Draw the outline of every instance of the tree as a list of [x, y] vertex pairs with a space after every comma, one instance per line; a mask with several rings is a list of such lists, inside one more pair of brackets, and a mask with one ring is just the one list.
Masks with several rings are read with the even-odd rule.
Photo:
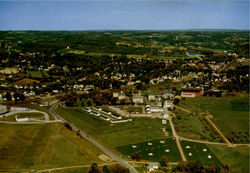
[[142, 160], [141, 159], [140, 153], [138, 152], [134, 152], [131, 156], [132, 159], [138, 161]]
[[167, 157], [163, 156], [162, 156], [159, 162], [162, 168], [163, 167], [167, 167], [168, 166], [168, 162]]
[[88, 173], [101, 173], [101, 171], [97, 164], [98, 163], [93, 163], [90, 167]]
[[110, 173], [110, 172], [107, 166], [105, 164], [102, 169], [102, 172], [105, 173]]

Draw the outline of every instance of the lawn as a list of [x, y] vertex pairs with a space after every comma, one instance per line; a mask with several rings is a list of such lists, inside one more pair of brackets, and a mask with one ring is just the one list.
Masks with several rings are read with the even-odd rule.
[[91, 135], [97, 138], [105, 143], [111, 147], [116, 147], [118, 146], [131, 144], [156, 139], [161, 139], [166, 137], [161, 128], [165, 128], [169, 135], [171, 135], [171, 129], [169, 125], [162, 125], [161, 119], [141, 118], [133, 118], [131, 122], [122, 123], [116, 124], [111, 124], [99, 118], [89, 114], [79, 109], [65, 109], [61, 107], [57, 109], [57, 113], [58, 113], [66, 119], [72, 122], [79, 127]]
[[[179, 151], [176, 145], [176, 141], [171, 138], [166, 138], [164, 139], [160, 139], [154, 140], [138, 143], [116, 147], [116, 149], [126, 156], [132, 156], [130, 155], [136, 152], [139, 152], [142, 160], [157, 161], [155, 162], [159, 161], [162, 156], [166, 156], [169, 162], [176, 162], [181, 161], [181, 157], [180, 156]], [[169, 152], [164, 151], [168, 148]], [[149, 153], [151, 153], [154, 155], [149, 155]], [[164, 143], [159, 142], [161, 141], [164, 141]], [[136, 146], [136, 148], [133, 148], [133, 146]], [[152, 143], [152, 145], [148, 145], [151, 143]]]
[[181, 101], [180, 104], [181, 107], [186, 108], [193, 111], [197, 113], [203, 113], [205, 112], [213, 115], [214, 117], [215, 118], [211, 119], [222, 132], [227, 136], [233, 131], [236, 132], [249, 132], [249, 98], [247, 97], [218, 97], [220, 98], [214, 97], [197, 97], [195, 98], [185, 98], [187, 99]]
[[[210, 165], [211, 161], [212, 162], [216, 165], [221, 165], [221, 163], [219, 159], [216, 156], [213, 151], [212, 152], [206, 144], [190, 142], [186, 141], [182, 141], [181, 144], [185, 154], [187, 160], [190, 161], [200, 160], [203, 165]], [[210, 156], [211, 156], [211, 158], [207, 158]]]
[[27, 108], [36, 110], [40, 111], [45, 112], [49, 115], [49, 119], [52, 120], [54, 120], [54, 118], [51, 114], [50, 116], [49, 109], [49, 107], [48, 106], [44, 107], [42, 107], [37, 105], [31, 104], [26, 105]]
[[233, 170], [234, 172], [247, 173], [249, 172], [249, 148], [247, 147], [232, 147], [213, 145], [208, 145], [208, 146], [213, 152], [217, 157], [219, 159], [220, 159], [223, 164], [229, 166], [230, 170]]
[[11, 172], [15, 170], [20, 170], [25, 171], [33, 169], [38, 170], [59, 167], [80, 165], [91, 164], [94, 162], [100, 162], [98, 155], [102, 153], [102, 152], [87, 141], [83, 139], [78, 136], [73, 132], [64, 127], [63, 124], [58, 123], [54, 124], [28, 125], [15, 125], [1, 124], [0, 129], [0, 171]]

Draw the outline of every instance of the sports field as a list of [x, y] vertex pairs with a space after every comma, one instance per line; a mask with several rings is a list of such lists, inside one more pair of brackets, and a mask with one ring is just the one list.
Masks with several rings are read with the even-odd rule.
[[142, 160], [145, 160], [154, 161], [158, 162], [162, 156], [166, 156], [169, 162], [177, 162], [181, 160], [181, 158], [179, 152], [179, 151], [176, 145], [176, 141], [171, 138], [167, 138], [163, 139], [160, 139], [154, 140], [138, 143], [122, 146], [117, 147], [115, 148], [123, 154], [123, 155], [127, 157], [136, 152], [139, 152], [140, 155]]
[[232, 131], [237, 132], [249, 132], [249, 98], [245, 97], [198, 97], [194, 98], [185, 98], [187, 99], [181, 101], [180, 104], [181, 107], [185, 108], [198, 113], [206, 113], [211, 114], [215, 117], [211, 119], [216, 125], [226, 136], [230, 134]]
[[[149, 140], [160, 139], [171, 136], [171, 129], [169, 124], [162, 125], [161, 119], [141, 118], [133, 118], [131, 122], [122, 123], [116, 124], [111, 124], [99, 118], [89, 114], [79, 109], [67, 109], [60, 107], [56, 111], [62, 116], [66, 119], [72, 122], [76, 125], [82, 129], [111, 147], [115, 147], [147, 141]], [[168, 132], [168, 136], [162, 130], [162, 128], [165, 128], [165, 131]]]
[[7, 172], [11, 172], [16, 170], [27, 171], [32, 169], [35, 170], [43, 170], [43, 169], [60, 167], [91, 164], [94, 162], [102, 162], [98, 159], [98, 155], [102, 153], [101, 151], [84, 139], [79, 137], [73, 132], [65, 128], [63, 124], [55, 123], [57, 124], [26, 125], [17, 125], [1, 124], [0, 129], [0, 171]]

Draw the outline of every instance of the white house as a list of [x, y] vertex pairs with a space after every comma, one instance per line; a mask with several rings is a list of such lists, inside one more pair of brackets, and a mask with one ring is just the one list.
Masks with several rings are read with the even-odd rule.
[[133, 98], [132, 99], [134, 103], [143, 103], [143, 96], [133, 96]]

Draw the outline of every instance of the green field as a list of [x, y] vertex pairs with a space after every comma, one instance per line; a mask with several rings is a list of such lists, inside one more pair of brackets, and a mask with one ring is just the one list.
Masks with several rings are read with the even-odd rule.
[[205, 113], [212, 114], [215, 118], [211, 119], [216, 125], [226, 136], [230, 134], [232, 131], [237, 132], [249, 132], [249, 98], [247, 97], [241, 98], [243, 97], [218, 97], [220, 98], [214, 97], [198, 97], [194, 98], [185, 98], [187, 99], [181, 101], [180, 104], [181, 107], [186, 108], [197, 113]]
[[[185, 154], [187, 160], [190, 161], [200, 160], [203, 165], [209, 165], [213, 162], [216, 165], [221, 165], [221, 163], [219, 159], [216, 156], [213, 151], [212, 152], [206, 144], [190, 142], [186, 141], [182, 141], [181, 144]], [[208, 158], [209, 154], [211, 157], [212, 158]], [[205, 149], [207, 151], [202, 151]], [[188, 154], [191, 153], [191, 155]], [[191, 148], [188, 148], [189, 147]]]
[[98, 159], [98, 155], [102, 153], [102, 152], [87, 141], [83, 139], [78, 136], [73, 132], [64, 127], [62, 124], [57, 123], [55, 124], [27, 125], [15, 125], [1, 124], [0, 129], [0, 171], [7, 172], [11, 172], [15, 170], [27, 171], [32, 169], [35, 170], [40, 170], [44, 169], [71, 166], [91, 164], [94, 162], [102, 162]]
[[[161, 139], [153, 140], [145, 142], [138, 143], [117, 147], [115, 148], [119, 151], [124, 155], [126, 156], [130, 156], [135, 152], [139, 152], [142, 160], [159, 161], [162, 156], [166, 156], [169, 162], [177, 162], [181, 160], [180, 155], [178, 149], [176, 145], [176, 141], [171, 138], [164, 138], [166, 139]], [[169, 149], [169, 152], [165, 152], [166, 149]], [[152, 153], [153, 155], [151, 156], [147, 154]], [[152, 145], [148, 145], [148, 143], [152, 143]], [[161, 141], [164, 141], [164, 143], [159, 142]], [[131, 147], [134, 145], [136, 148]]]
[[231, 171], [232, 170], [238, 173], [248, 173], [249, 171], [249, 148], [247, 147], [240, 147], [234, 148], [225, 146], [211, 145], [207, 145], [213, 152], [222, 163], [224, 165], [228, 165]]
[[[183, 111], [179, 109], [177, 109], [173, 111], [176, 117], [173, 121], [174, 122], [176, 131], [180, 136], [189, 138], [193, 139], [197, 139], [213, 141], [219, 141], [218, 135], [215, 134], [210, 130], [207, 130], [203, 124], [202, 123], [203, 120], [202, 119], [200, 120], [201, 117], [198, 117], [201, 115], [193, 115], [189, 113]], [[210, 136], [211, 134], [212, 133], [213, 133], [212, 135], [216, 136], [214, 137]]]
[[72, 122], [79, 127], [91, 135], [97, 138], [105, 143], [111, 147], [115, 147], [125, 145], [137, 143], [150, 140], [157, 139], [161, 139], [166, 137], [162, 130], [164, 127], [170, 136], [171, 134], [171, 129], [169, 125], [162, 125], [161, 119], [141, 118], [133, 118], [131, 122], [122, 123], [116, 124], [111, 124], [99, 118], [89, 114], [79, 109], [66, 109], [61, 107], [57, 109], [57, 113], [58, 113], [66, 119]]

